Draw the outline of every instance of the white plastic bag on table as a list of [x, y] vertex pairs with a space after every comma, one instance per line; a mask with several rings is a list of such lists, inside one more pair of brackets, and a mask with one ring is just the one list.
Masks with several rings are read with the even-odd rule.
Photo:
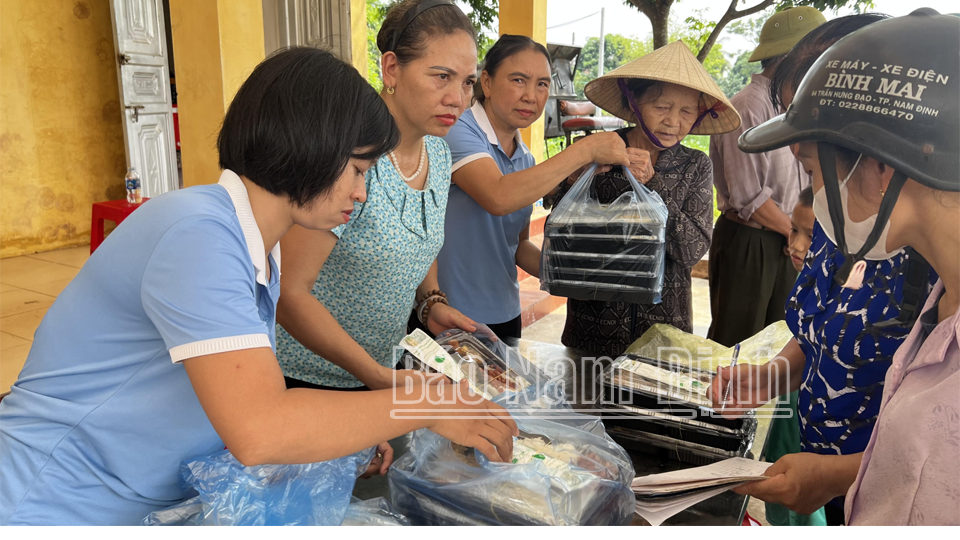
[[541, 289], [553, 295], [583, 300], [611, 301], [644, 304], [660, 303], [665, 263], [665, 233], [668, 217], [668, 210], [659, 195], [638, 182], [626, 167], [623, 172], [633, 189], [622, 194], [610, 204], [602, 205], [595, 197], [593, 181], [597, 165], [587, 169], [570, 189], [549, 216], [545, 226], [540, 275]]
[[184, 492], [192, 490], [197, 496], [166, 509], [154, 512], [144, 518], [142, 525], [339, 525], [344, 519], [357, 478], [364, 472], [375, 454], [375, 447], [351, 455], [325, 462], [293, 465], [268, 465], [245, 467], [227, 450], [205, 457], [182, 463], [180, 469], [180, 481]]
[[515, 442], [514, 463], [492, 463], [475, 450], [458, 446], [428, 430], [419, 430], [414, 434], [409, 452], [396, 461], [388, 473], [391, 504], [415, 525], [622, 525], [630, 523], [636, 502], [629, 484], [635, 475], [631, 460], [623, 449], [605, 434], [599, 419], [585, 416], [582, 420], [543, 420], [514, 412], [514, 418], [523, 431], [550, 438], [548, 446], [533, 438]]

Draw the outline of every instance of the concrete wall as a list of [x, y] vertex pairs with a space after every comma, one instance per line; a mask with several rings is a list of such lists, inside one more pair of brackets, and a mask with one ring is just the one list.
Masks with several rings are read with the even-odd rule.
[[124, 197], [125, 159], [109, 0], [4, 0], [0, 6], [0, 258], [82, 244], [89, 241], [91, 203]]
[[216, 183], [220, 175], [216, 142], [223, 117], [230, 102], [242, 83], [265, 56], [262, 0], [170, 0], [171, 23], [176, 70], [183, 178], [184, 187]]
[[[528, 36], [539, 43], [546, 45], [546, 22], [547, 0], [501, 0], [499, 4], [499, 29], [500, 35], [509, 34]], [[521, 130], [521, 136], [535, 158], [539, 163], [544, 153], [544, 117], [542, 116], [528, 128]]]

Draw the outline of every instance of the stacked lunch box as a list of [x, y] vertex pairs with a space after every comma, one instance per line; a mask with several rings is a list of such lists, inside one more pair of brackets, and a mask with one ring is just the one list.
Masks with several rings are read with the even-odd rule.
[[584, 300], [612, 301], [645, 304], [660, 303], [665, 257], [665, 234], [668, 212], [659, 196], [633, 180], [634, 189], [623, 194], [609, 205], [601, 205], [590, 192], [592, 181], [592, 168], [571, 189], [550, 216], [545, 225], [541, 265], [541, 288], [553, 295]]
[[664, 254], [664, 227], [662, 223], [648, 222], [604, 221], [595, 217], [576, 218], [571, 217], [566, 220], [550, 220], [545, 227], [545, 259], [547, 263], [543, 278], [551, 294], [584, 300], [619, 301], [647, 304], [659, 302], [663, 274]]
[[627, 354], [614, 361], [602, 374], [602, 392], [596, 406], [603, 411], [604, 423], [609, 435], [628, 450], [660, 454], [665, 458], [696, 465], [703, 465], [733, 457], [748, 457], [756, 433], [757, 421], [752, 411], [741, 418], [724, 418], [715, 411], [703, 393], [713, 380], [713, 374], [688, 366]]

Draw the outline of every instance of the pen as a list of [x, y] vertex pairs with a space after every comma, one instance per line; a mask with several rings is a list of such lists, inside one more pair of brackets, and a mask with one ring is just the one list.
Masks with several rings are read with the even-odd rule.
[[738, 342], [735, 346], [732, 359], [730, 366], [731, 373], [731, 377], [726, 389], [724, 393], [723, 400], [721, 406], [721, 411], [723, 411], [728, 400], [730, 395], [733, 379], [733, 370], [736, 367], [741, 346]]

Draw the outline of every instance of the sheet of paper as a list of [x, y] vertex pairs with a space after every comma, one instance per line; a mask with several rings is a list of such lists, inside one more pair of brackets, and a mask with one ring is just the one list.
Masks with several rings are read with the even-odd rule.
[[665, 486], [673, 484], [691, 484], [687, 489], [698, 483], [727, 479], [743, 481], [756, 479], [762, 475], [771, 464], [744, 458], [737, 457], [704, 466], [635, 478], [632, 483], [633, 488], [648, 486]]
[[746, 477], [742, 476], [731, 478], [721, 478], [702, 481], [676, 483], [663, 485], [643, 486], [636, 486], [632, 488], [635, 494], [639, 496], [648, 495], [665, 495], [673, 493], [678, 493], [703, 488], [741, 483], [749, 481], [755, 481], [764, 480], [768, 477], [762, 476], [754, 476]]
[[733, 486], [726, 486], [700, 493], [677, 501], [672, 504], [663, 506], [647, 504], [641, 501], [637, 501], [635, 512], [642, 517], [653, 526], [659, 526], [666, 520], [684, 510], [698, 503], [720, 494], [727, 490]]

